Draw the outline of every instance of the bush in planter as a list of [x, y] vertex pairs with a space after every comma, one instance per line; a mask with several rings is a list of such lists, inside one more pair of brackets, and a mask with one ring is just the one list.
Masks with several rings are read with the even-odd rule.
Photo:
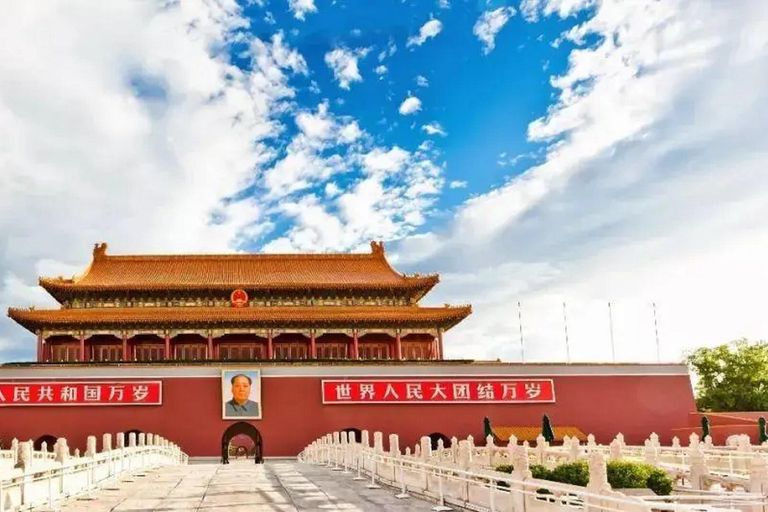
[[608, 481], [613, 489], [632, 489], [647, 488], [646, 483], [650, 474], [652, 467], [648, 465], [625, 461], [612, 461], [607, 464], [607, 475]]
[[658, 495], [670, 495], [673, 489], [674, 482], [664, 471], [658, 468], [652, 468], [646, 484], [652, 491]]
[[547, 480], [568, 484], [582, 486], [586, 486], [589, 481], [589, 468], [586, 461], [580, 461], [563, 464], [550, 471]]
[[673, 481], [664, 471], [651, 465], [625, 461], [612, 461], [607, 464], [607, 473], [608, 481], [613, 489], [648, 488], [658, 495], [669, 495], [673, 487]]

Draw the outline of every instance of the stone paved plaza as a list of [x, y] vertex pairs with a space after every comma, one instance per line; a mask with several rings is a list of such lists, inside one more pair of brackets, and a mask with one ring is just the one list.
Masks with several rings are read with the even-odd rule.
[[268, 462], [261, 466], [245, 461], [234, 461], [230, 465], [208, 464], [194, 464], [152, 470], [120, 483], [119, 490], [103, 490], [94, 494], [95, 500], [72, 499], [62, 504], [60, 509], [67, 512], [146, 511], [272, 511], [428, 511], [433, 504], [414, 498], [400, 500], [394, 497], [396, 491], [389, 489], [366, 489], [366, 482], [352, 481], [352, 475], [344, 475], [328, 469], [287, 460]]

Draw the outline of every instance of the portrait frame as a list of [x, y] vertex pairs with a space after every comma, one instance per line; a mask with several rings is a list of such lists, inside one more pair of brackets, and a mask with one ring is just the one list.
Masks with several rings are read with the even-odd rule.
[[[251, 368], [236, 368], [232, 369], [222, 369], [221, 374], [221, 381], [222, 419], [235, 421], [240, 420], [261, 420], [263, 416], [262, 395], [261, 369]], [[239, 375], [246, 376], [250, 381], [250, 392], [247, 398], [248, 402], [244, 405], [238, 406], [232, 402], [234, 398], [232, 390], [233, 386], [232, 380]], [[250, 408], [255, 407], [249, 402], [255, 402], [256, 414], [250, 413], [240, 410], [241, 407]], [[233, 408], [239, 411], [232, 413]]]

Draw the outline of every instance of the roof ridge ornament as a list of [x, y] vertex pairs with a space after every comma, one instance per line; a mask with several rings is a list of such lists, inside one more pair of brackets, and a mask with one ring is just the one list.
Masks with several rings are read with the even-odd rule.
[[383, 243], [383, 241], [371, 241], [371, 244], [372, 254], [377, 255], [384, 255], [385, 251]]
[[106, 255], [106, 251], [108, 246], [107, 243], [101, 242], [103, 243], [98, 243], [94, 244], [93, 256], [94, 260], [103, 259]]

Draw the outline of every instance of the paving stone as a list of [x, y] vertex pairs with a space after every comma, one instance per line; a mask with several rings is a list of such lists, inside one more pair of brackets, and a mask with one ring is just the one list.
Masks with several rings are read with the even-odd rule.
[[399, 500], [393, 496], [397, 491], [390, 489], [367, 489], [364, 482], [351, 480], [353, 475], [291, 461], [270, 461], [260, 466], [244, 461], [234, 461], [230, 465], [200, 464], [164, 468], [143, 473], [145, 477], [134, 477], [118, 483], [118, 490], [104, 490], [93, 494], [98, 498], [93, 501], [68, 500], [60, 505], [60, 510], [68, 512], [136, 512], [151, 511], [250, 512], [269, 511], [273, 512], [346, 511], [378, 512], [401, 511], [427, 512], [433, 504], [414, 498]]

